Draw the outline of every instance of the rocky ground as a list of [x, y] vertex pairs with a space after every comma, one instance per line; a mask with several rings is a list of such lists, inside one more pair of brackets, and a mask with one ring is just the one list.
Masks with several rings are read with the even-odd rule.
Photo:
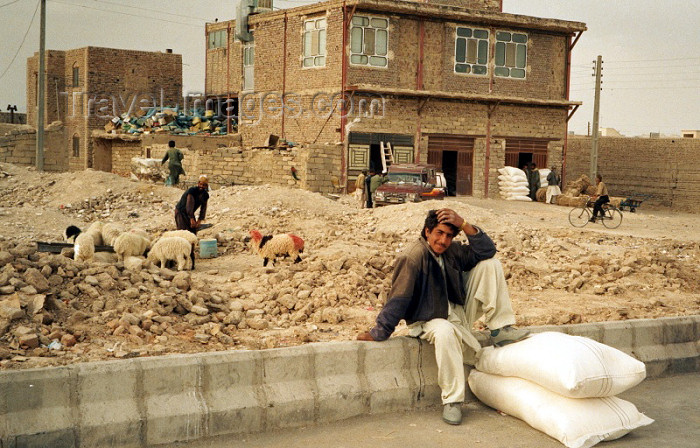
[[[53, 174], [6, 164], [0, 165], [0, 316], [0, 368], [18, 369], [117, 358], [235, 349], [264, 349], [321, 341], [347, 340], [370, 327], [386, 298], [396, 253], [417, 237], [427, 209], [449, 206], [488, 232], [497, 243], [505, 269], [519, 325], [557, 324], [696, 314], [700, 313], [700, 238], [698, 215], [641, 209], [636, 213], [625, 213], [621, 227], [610, 231], [597, 223], [576, 230], [567, 221], [569, 208], [543, 204], [462, 198], [360, 210], [352, 195], [333, 199], [301, 190], [267, 186], [237, 186], [212, 189], [207, 222], [214, 225], [198, 236], [218, 239], [219, 258], [197, 260], [196, 270], [177, 272], [144, 263], [125, 266], [103, 252], [91, 263], [79, 263], [64, 255], [37, 252], [36, 241], [60, 241], [64, 227], [73, 224], [83, 228], [93, 221], [118, 222], [129, 228], [143, 228], [154, 237], [174, 228], [173, 207], [183, 190], [93, 171]], [[301, 264], [282, 259], [268, 268], [248, 248], [245, 239], [250, 229], [259, 229], [263, 234], [293, 232], [307, 242]]]

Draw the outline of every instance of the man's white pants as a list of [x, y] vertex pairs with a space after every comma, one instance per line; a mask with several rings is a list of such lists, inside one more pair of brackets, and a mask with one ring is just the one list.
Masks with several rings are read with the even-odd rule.
[[466, 287], [466, 301], [464, 306], [451, 304], [451, 309], [447, 319], [436, 319], [411, 325], [410, 334], [421, 338], [434, 345], [438, 370], [438, 384], [442, 391], [442, 404], [465, 401], [465, 389], [464, 363], [474, 364], [476, 354], [482, 347], [470, 331], [475, 321], [483, 314], [485, 318], [485, 324], [493, 330], [516, 323], [501, 263], [496, 258], [480, 261], [471, 271], [465, 273]]

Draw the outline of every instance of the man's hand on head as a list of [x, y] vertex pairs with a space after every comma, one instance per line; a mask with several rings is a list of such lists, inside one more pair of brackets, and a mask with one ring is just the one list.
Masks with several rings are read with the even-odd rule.
[[478, 229], [477, 229], [470, 224], [456, 212], [451, 209], [446, 208], [438, 210], [437, 214], [439, 223], [445, 223], [450, 224], [465, 232], [465, 234], [470, 235], [474, 235], [478, 233]]
[[364, 341], [374, 341], [374, 339], [370, 333], [368, 332], [364, 332], [357, 335], [357, 340]]

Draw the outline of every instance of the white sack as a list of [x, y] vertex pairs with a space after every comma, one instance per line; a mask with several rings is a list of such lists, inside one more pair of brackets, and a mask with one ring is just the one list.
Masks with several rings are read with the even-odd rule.
[[476, 366], [479, 371], [504, 376], [515, 376], [529, 380], [561, 395], [574, 398], [601, 397], [614, 396], [640, 383], [646, 376], [645, 364], [619, 350], [588, 338], [556, 332], [545, 332], [536, 334], [523, 341], [500, 348], [487, 347], [482, 351]]
[[528, 194], [530, 190], [526, 187], [522, 186], [517, 186], [513, 187], [505, 187], [501, 188], [501, 190], [507, 193], [511, 193], [513, 195], [526, 195]]
[[524, 171], [518, 168], [509, 166], [504, 167], [497, 170], [500, 174], [510, 175], [512, 176], [517, 175], [521, 175], [525, 178], [525, 174]]
[[627, 434], [633, 429], [651, 424], [654, 420], [640, 413], [632, 403], [615, 397], [575, 399], [561, 396], [524, 379], [491, 375], [472, 369], [468, 379], [469, 386], [478, 399], [487, 405], [524, 421], [533, 427], [558, 440], [569, 448], [589, 448], [601, 441], [615, 440]]

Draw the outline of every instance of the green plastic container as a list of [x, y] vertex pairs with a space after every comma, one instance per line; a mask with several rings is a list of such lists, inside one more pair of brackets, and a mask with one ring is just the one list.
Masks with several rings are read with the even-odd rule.
[[217, 240], [212, 238], [213, 239], [202, 239], [199, 241], [200, 253], [200, 258], [212, 258], [217, 257], [218, 253], [217, 248]]

